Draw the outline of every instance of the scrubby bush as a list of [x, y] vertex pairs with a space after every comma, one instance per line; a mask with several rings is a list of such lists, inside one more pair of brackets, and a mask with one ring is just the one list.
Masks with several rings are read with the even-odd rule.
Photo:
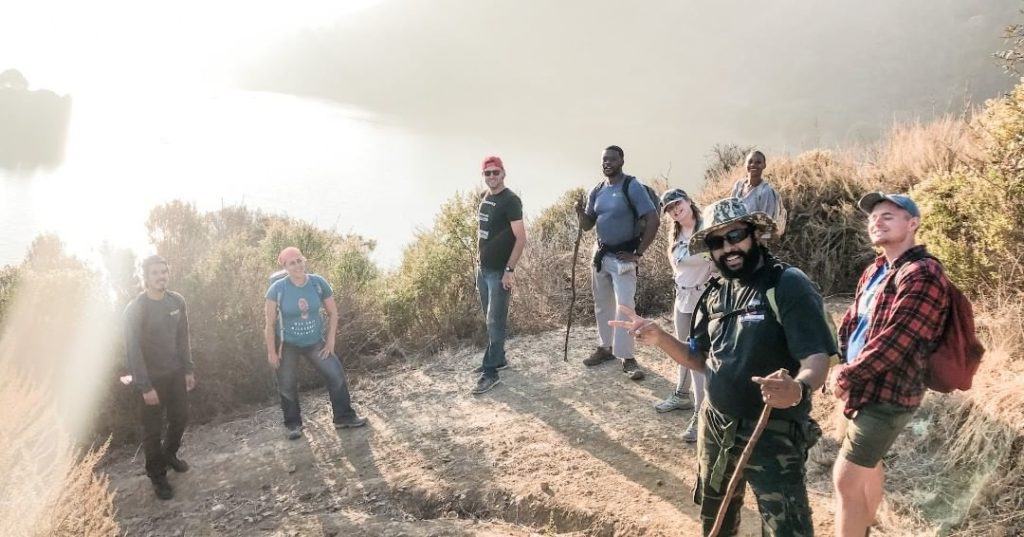
[[75, 458], [74, 442], [91, 432], [94, 418], [103, 414], [97, 397], [112, 374], [113, 310], [99, 277], [79, 260], [65, 254], [59, 239], [45, 235], [33, 242], [26, 261], [21, 267], [4, 269], [1, 285], [3, 332], [0, 342], [0, 491], [0, 527], [5, 535], [107, 536], [119, 533], [106, 478], [93, 473], [107, 446]]
[[[857, 208], [856, 202], [868, 189], [864, 175], [851, 158], [823, 151], [810, 151], [793, 158], [785, 156], [769, 156], [765, 178], [779, 193], [788, 214], [785, 234], [780, 239], [769, 242], [770, 249], [782, 260], [798, 267], [806, 273], [818, 284], [825, 295], [852, 292], [862, 269], [873, 257], [866, 233], [863, 216]], [[729, 175], [721, 175], [706, 186], [699, 196], [702, 206], [728, 196], [733, 183], [745, 175], [743, 170]]]
[[[267, 363], [263, 338], [264, 316], [264, 295], [269, 284], [268, 277], [277, 270], [276, 255], [286, 246], [298, 246], [307, 258], [307, 270], [322, 274], [333, 287], [341, 315], [335, 351], [346, 361], [356, 352], [372, 351], [380, 347], [381, 318], [376, 310], [365, 308], [367, 287], [375, 284], [378, 273], [370, 257], [374, 244], [356, 236], [344, 236], [284, 217], [267, 215], [241, 207], [229, 207], [203, 214], [187, 203], [174, 202], [154, 209], [146, 225], [158, 253], [167, 259], [171, 267], [171, 288], [182, 293], [187, 301], [192, 345], [200, 386], [191, 396], [193, 415], [201, 420], [246, 403], [263, 402], [276, 393], [273, 371]], [[304, 368], [299, 382], [306, 386], [319, 384], [316, 375]]]
[[987, 293], [1006, 287], [1019, 288], [1024, 282], [1024, 272], [1021, 265], [1024, 256], [1024, 141], [1024, 85], [1019, 85], [1007, 96], [989, 101], [983, 111], [973, 121], [973, 134], [977, 137], [980, 156], [948, 170], [933, 173], [914, 189], [914, 195], [925, 213], [920, 237], [940, 259], [944, 261], [954, 280], [969, 291]]
[[419, 231], [410, 245], [405, 248], [400, 268], [387, 279], [384, 313], [389, 334], [414, 350], [429, 350], [482, 332], [474, 270], [476, 254], [477, 214], [481, 193], [459, 193], [443, 204], [432, 228]]
[[54, 396], [54, 387], [35, 375], [21, 371], [21, 361], [7, 351], [0, 354], [0, 490], [5, 491], [0, 503], [0, 526], [7, 537], [49, 536], [102, 537], [119, 534], [120, 530], [114, 517], [113, 494], [109, 489], [107, 477], [96, 472], [95, 467], [109, 447], [107, 443], [76, 459], [70, 434], [62, 425], [63, 418]]

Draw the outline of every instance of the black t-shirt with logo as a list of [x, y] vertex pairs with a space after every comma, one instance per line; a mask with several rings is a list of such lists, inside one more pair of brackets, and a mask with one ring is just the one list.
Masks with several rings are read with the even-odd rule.
[[[766, 266], [757, 271], [747, 284], [736, 279], [722, 279], [722, 288], [711, 292], [699, 307], [698, 321], [693, 332], [699, 349], [707, 353], [706, 370], [709, 401], [718, 411], [737, 418], [756, 420], [764, 405], [759, 385], [750, 380], [754, 376], [766, 376], [784, 367], [794, 377], [800, 369], [800, 360], [819, 352], [829, 356], [837, 353], [835, 340], [826, 318], [822, 298], [815, 285], [801, 270], [790, 267], [779, 274], [780, 266]], [[799, 421], [809, 419], [810, 401], [805, 400], [794, 408], [773, 410], [771, 417]], [[774, 292], [781, 323], [777, 321], [769, 305], [767, 294], [773, 280], [777, 281]], [[741, 313], [730, 315], [722, 315], [737, 311]]]
[[494, 195], [488, 193], [481, 201], [478, 213], [478, 246], [480, 263], [482, 267], [496, 270], [504, 270], [509, 259], [515, 243], [515, 237], [511, 228], [511, 222], [522, 220], [522, 206], [520, 198], [507, 188]]

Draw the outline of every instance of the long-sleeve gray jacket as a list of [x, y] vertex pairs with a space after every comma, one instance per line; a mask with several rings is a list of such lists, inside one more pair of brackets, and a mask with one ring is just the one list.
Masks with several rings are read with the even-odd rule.
[[180, 294], [168, 291], [162, 300], [153, 300], [143, 292], [129, 303], [125, 311], [125, 324], [126, 367], [133, 377], [133, 384], [138, 391], [145, 392], [152, 388], [151, 379], [191, 373], [194, 368], [189, 339], [189, 329], [185, 300]]

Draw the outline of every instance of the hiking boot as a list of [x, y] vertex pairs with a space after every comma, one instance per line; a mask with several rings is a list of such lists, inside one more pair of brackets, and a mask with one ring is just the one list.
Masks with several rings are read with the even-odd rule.
[[175, 471], [181, 473], [187, 472], [190, 467], [188, 463], [180, 459], [175, 455], [165, 455], [166, 464]]
[[694, 405], [692, 397], [690, 393], [686, 392], [681, 395], [676, 393], [671, 394], [668, 398], [654, 405], [655, 410], [660, 413], [664, 413], [676, 410], [688, 410], [694, 408]]
[[610, 349], [599, 346], [589, 357], [583, 360], [583, 364], [586, 366], [595, 366], [615, 358]]
[[297, 426], [295, 427], [291, 427], [287, 428], [286, 437], [289, 440], [296, 440], [302, 437], [303, 435], [301, 426]]
[[637, 381], [642, 380], [645, 376], [643, 371], [639, 367], [637, 361], [634, 359], [624, 359], [622, 367], [623, 373], [626, 374], [629, 379]]
[[[471, 372], [475, 374], [482, 374], [484, 370], [483, 366], [481, 365], [473, 369]], [[509, 368], [509, 364], [507, 362], [495, 368], [498, 370], [504, 370]]]
[[171, 500], [174, 496], [174, 492], [165, 475], [164, 476], [152, 477], [150, 478], [156, 495], [160, 500]]
[[698, 418], [696, 413], [690, 418], [686, 429], [683, 432], [682, 438], [684, 442], [693, 443], [697, 441], [698, 435]]
[[500, 383], [500, 379], [487, 377], [482, 375], [478, 380], [476, 386], [472, 389], [471, 393], [475, 395], [478, 394], [482, 394], [490, 390]]
[[343, 420], [339, 422], [335, 422], [334, 425], [336, 429], [352, 428], [356, 428], [364, 426], [368, 422], [367, 418], [363, 417], [356, 416], [352, 416]]

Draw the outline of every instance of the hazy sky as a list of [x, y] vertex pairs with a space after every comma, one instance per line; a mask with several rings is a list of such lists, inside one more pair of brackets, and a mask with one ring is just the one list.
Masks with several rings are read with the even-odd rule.
[[895, 119], [928, 118], [935, 112], [960, 109], [968, 96], [987, 98], [1007, 89], [1011, 82], [990, 59], [991, 52], [1001, 47], [1000, 28], [1018, 19], [1019, 1], [940, 0], [843, 2], [647, 1], [625, 7], [621, 2], [479, 1], [443, 0], [428, 3], [406, 0], [382, 3], [338, 22], [286, 36], [269, 54], [241, 70], [236, 79], [245, 87], [323, 97], [397, 115], [430, 131], [470, 132], [499, 146], [528, 144], [554, 146], [582, 162], [594, 162], [594, 149], [612, 142], [622, 145], [641, 173], [653, 173], [671, 166], [686, 181], [700, 173], [709, 147], [718, 142], [757, 144], [778, 151], [872, 139]]
[[53, 230], [91, 248], [98, 242], [144, 244], [142, 221], [151, 205], [180, 197], [207, 209], [237, 202], [377, 239], [379, 261], [395, 264], [416, 226], [428, 226], [439, 204], [455, 191], [478, 187], [480, 158], [495, 152], [507, 161], [510, 186], [522, 195], [529, 218], [569, 187], [590, 186], [600, 179], [599, 150], [612, 143], [626, 148], [626, 171], [644, 177], [669, 172], [671, 184], [696, 189], [710, 148], [717, 143], [757, 144], [771, 155], [873, 140], [895, 120], [926, 119], [1002, 93], [1014, 84], [992, 59], [1004, 25], [1022, 20], [1020, 0], [720, 1], [649, 0], [631, 5], [611, 1], [379, 0], [285, 2], [185, 0], [165, 5], [129, 1], [59, 2], [41, 0], [6, 4], [0, 22], [0, 70], [17, 67], [35, 88], [47, 88], [74, 98], [65, 166], [32, 179], [2, 177], [0, 263], [15, 262], [35, 233]]

